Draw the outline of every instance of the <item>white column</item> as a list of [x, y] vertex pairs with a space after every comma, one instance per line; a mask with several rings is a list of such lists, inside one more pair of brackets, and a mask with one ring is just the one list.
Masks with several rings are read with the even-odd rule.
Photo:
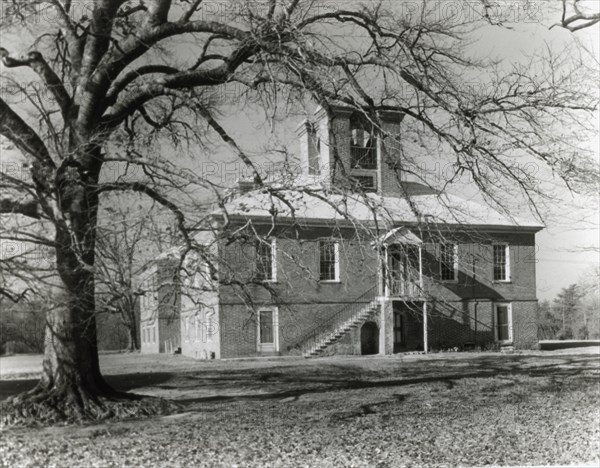
[[423, 348], [425, 353], [427, 354], [428, 352], [428, 335], [427, 326], [428, 322], [427, 311], [427, 301], [424, 301], [423, 304]]
[[423, 283], [422, 264], [422, 248], [420, 244], [418, 249], [419, 253], [419, 286], [421, 289], [421, 291], [423, 287]]

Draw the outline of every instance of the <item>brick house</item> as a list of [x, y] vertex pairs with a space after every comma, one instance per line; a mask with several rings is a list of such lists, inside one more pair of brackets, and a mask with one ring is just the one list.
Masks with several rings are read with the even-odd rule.
[[[543, 226], [508, 218], [480, 204], [451, 195], [443, 195], [418, 182], [409, 180], [388, 157], [396, 152], [391, 139], [378, 136], [366, 122], [346, 108], [335, 107], [328, 113], [318, 109], [312, 122], [303, 123], [299, 129], [301, 172], [293, 181], [301, 189], [285, 190], [285, 185], [256, 188], [250, 182], [240, 183], [221, 209], [213, 211], [206, 226], [195, 237], [212, 259], [190, 256], [183, 269], [187, 272], [176, 292], [180, 313], [182, 354], [199, 358], [229, 358], [246, 356], [348, 354], [389, 354], [410, 351], [478, 347], [530, 348], [537, 344], [535, 265], [535, 235]], [[385, 134], [399, 134], [401, 114], [383, 111], [379, 114]]]

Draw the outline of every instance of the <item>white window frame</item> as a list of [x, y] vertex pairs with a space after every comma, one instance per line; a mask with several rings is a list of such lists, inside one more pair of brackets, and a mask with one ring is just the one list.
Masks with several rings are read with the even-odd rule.
[[[439, 277], [441, 282], [452, 283], [456, 283], [458, 280], [458, 269], [459, 271], [458, 264], [459, 261], [458, 256], [458, 244], [454, 243], [440, 243], [439, 248]], [[444, 245], [453, 245], [453, 279], [443, 279], [442, 274], [442, 250]]]
[[[513, 335], [513, 324], [512, 303], [500, 302], [498, 303], [493, 303], [493, 309], [494, 333], [496, 341], [502, 343], [512, 343], [514, 338]], [[497, 316], [498, 318], [497, 311], [498, 307], [503, 307], [506, 306], [508, 315], [508, 332], [509, 336], [507, 340], [500, 340], [498, 331], [499, 331], [498, 323]]]
[[[272, 238], [270, 241], [271, 251], [271, 279], [261, 279], [260, 281], [267, 283], [277, 283], [277, 245], [276, 238]], [[259, 255], [259, 253], [257, 250], [256, 254]], [[262, 243], [264, 241], [258, 241]]]
[[[257, 352], [279, 352], [279, 330], [278, 311], [278, 307], [274, 306], [267, 306], [258, 308], [256, 318], [257, 327], [256, 330], [256, 334]], [[272, 312], [272, 319], [273, 343], [261, 343], [260, 338], [260, 317], [262, 311], [267, 311]]]
[[[322, 283], [340, 283], [340, 262], [339, 241], [334, 241], [323, 239], [318, 242], [319, 269], [319, 281]], [[333, 243], [334, 247], [334, 279], [321, 279], [321, 243]]]
[[[495, 243], [492, 247], [492, 277], [494, 282], [501, 283], [511, 283], [511, 273], [510, 250], [510, 245], [506, 243]], [[497, 246], [503, 246], [505, 249], [505, 279], [495, 279], [495, 261], [494, 248]]]
[[212, 318], [212, 316], [207, 316], [203, 333], [205, 333], [205, 342], [209, 343], [214, 341], [214, 335], [216, 335], [218, 331], [216, 328], [215, 323]]

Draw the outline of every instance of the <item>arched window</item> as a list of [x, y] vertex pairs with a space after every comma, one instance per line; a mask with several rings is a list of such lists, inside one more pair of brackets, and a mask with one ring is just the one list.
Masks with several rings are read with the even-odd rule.
[[351, 167], [362, 169], [377, 169], [377, 154], [376, 135], [372, 125], [359, 116], [355, 114], [350, 121], [350, 135], [351, 133], [350, 144]]

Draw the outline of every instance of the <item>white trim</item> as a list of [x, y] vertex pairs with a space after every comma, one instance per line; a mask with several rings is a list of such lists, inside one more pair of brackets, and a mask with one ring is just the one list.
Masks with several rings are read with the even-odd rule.
[[[341, 273], [340, 264], [340, 258], [339, 241], [334, 241], [326, 239], [318, 240], [319, 267], [319, 283], [341, 283], [340, 276], [341, 278], [340, 271]], [[334, 279], [321, 279], [321, 247], [322, 243], [333, 243], [334, 247]]]
[[[278, 307], [275, 306], [259, 307], [257, 313], [257, 331], [256, 335], [257, 351], [260, 352], [279, 352], [279, 330], [278, 311]], [[272, 312], [272, 323], [273, 343], [261, 343], [260, 338], [260, 317], [262, 311], [267, 311]]]
[[[494, 336], [496, 341], [502, 343], [512, 343], [514, 338], [513, 335], [513, 326], [512, 307], [512, 303], [502, 302], [493, 303], [493, 310]], [[497, 310], [498, 307], [507, 307], [508, 331], [508, 335], [509, 335], [507, 340], [500, 340], [498, 335], [498, 331]]]
[[[439, 243], [439, 260], [438, 264], [439, 268], [439, 277], [441, 282], [446, 283], [454, 283], [458, 282], [458, 272], [459, 270], [458, 265], [459, 261], [458, 256], [458, 244], [454, 243]], [[442, 250], [444, 245], [453, 245], [453, 279], [442, 279]]]
[[334, 265], [335, 277], [335, 281], [340, 281], [340, 257], [339, 246], [339, 242], [335, 241], [334, 244]]
[[[271, 238], [270, 242], [271, 252], [271, 279], [262, 279], [261, 281], [264, 283], [277, 283], [277, 245], [276, 238]], [[263, 242], [262, 240], [259, 240], [259, 244]], [[256, 252], [257, 256], [259, 255], [259, 252]]]
[[271, 239], [271, 274], [272, 278], [269, 282], [276, 282], [277, 280], [277, 245], [276, 238]]
[[[512, 281], [511, 276], [510, 250], [510, 245], [506, 243], [493, 243], [492, 246], [492, 277], [494, 282], [499, 283], [509, 283]], [[495, 266], [494, 249], [495, 246], [505, 246], [505, 279], [496, 279], [494, 270]]]

